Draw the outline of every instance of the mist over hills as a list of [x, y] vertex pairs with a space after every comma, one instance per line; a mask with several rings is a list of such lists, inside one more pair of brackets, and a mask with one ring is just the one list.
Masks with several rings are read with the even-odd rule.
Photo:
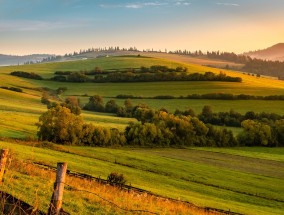
[[6, 55], [0, 54], [0, 66], [17, 65], [19, 65], [23, 64], [27, 62], [37, 62], [41, 61], [46, 58], [53, 56], [54, 55], [44, 54], [36, 54], [21, 56], [10, 55]]
[[264, 60], [279, 61], [284, 61], [284, 43], [279, 43], [277, 44], [272, 46], [268, 48], [262, 50], [252, 51], [244, 53], [246, 55], [250, 56], [250, 57]]

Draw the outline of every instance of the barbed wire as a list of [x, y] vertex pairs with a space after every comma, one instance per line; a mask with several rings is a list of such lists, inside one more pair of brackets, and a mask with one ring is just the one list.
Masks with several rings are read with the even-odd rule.
[[92, 194], [107, 202], [112, 205], [124, 211], [129, 212], [147, 213], [149, 214], [160, 215], [159, 213], [154, 212], [146, 210], [141, 210], [137, 209], [139, 210], [128, 209], [121, 207], [113, 202], [103, 197], [96, 193], [86, 190], [75, 188], [72, 186], [66, 183], [62, 183], [72, 189], [73, 191], [89, 193], [90, 194]]

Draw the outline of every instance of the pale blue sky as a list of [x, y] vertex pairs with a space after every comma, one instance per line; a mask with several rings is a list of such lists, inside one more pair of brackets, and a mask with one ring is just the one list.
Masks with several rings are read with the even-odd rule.
[[146, 0], [59, 0], [0, 0], [0, 53], [11, 54], [49, 53], [62, 54], [76, 50], [94, 47], [116, 46], [125, 47], [135, 46], [140, 49], [154, 48], [164, 50], [165, 48], [169, 50], [182, 49], [194, 50], [199, 49], [204, 50], [215, 50], [240, 52], [267, 47], [279, 42], [284, 42], [284, 0], [278, 0]]

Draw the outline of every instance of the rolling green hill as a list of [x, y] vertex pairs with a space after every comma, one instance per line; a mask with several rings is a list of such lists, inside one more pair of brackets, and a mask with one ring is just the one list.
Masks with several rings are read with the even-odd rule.
[[[279, 214], [284, 209], [283, 200], [283, 149], [251, 148], [220, 148], [166, 149], [137, 149], [125, 148], [117, 149], [62, 146], [48, 148], [41, 148], [31, 147], [29, 143], [19, 143], [8, 140], [0, 141], [0, 148], [8, 148], [17, 159], [46, 163], [54, 166], [57, 161], [67, 161], [70, 169], [105, 178], [110, 172], [115, 171], [125, 174], [128, 180], [132, 185], [143, 188], [158, 194], [191, 202], [201, 206], [209, 206], [246, 214]], [[85, 60], [5, 67], [0, 67], [0, 86], [22, 88], [22, 93], [0, 88], [0, 137], [25, 138], [35, 138], [37, 129], [35, 125], [41, 113], [46, 112], [46, 106], [41, 103], [42, 89], [49, 88], [54, 90], [60, 87], [68, 88], [60, 97], [63, 101], [66, 96], [79, 96], [82, 105], [88, 101], [88, 97], [97, 94], [102, 95], [105, 101], [120, 94], [151, 97], [159, 95], [185, 96], [190, 94], [223, 93], [258, 95], [284, 95], [284, 82], [272, 79], [255, 77], [232, 71], [224, 70], [188, 63], [156, 58], [132, 56], [122, 56]], [[164, 82], [130, 83], [72, 83], [56, 82], [48, 80], [34, 80], [21, 78], [9, 75], [14, 71], [34, 72], [46, 78], [52, 77], [55, 71], [73, 71], [88, 70], [98, 67], [105, 69], [118, 69], [148, 67], [154, 65], [163, 65], [173, 68], [178, 66], [187, 67], [189, 73], [197, 72], [202, 73], [210, 71], [218, 74], [222, 71], [228, 75], [242, 78], [243, 82]], [[214, 111], [227, 111], [233, 109], [242, 113], [251, 110], [258, 112], [273, 112], [284, 115], [284, 101], [244, 100], [204, 100], [172, 99], [168, 100], [146, 99], [133, 100], [133, 104], [146, 103], [155, 108], [165, 107], [170, 110], [192, 108], [199, 113], [204, 105], [211, 105]], [[48, 190], [48, 192], [38, 192], [41, 205], [44, 211], [50, 198], [50, 188], [53, 182], [39, 175], [33, 176], [19, 172], [8, 172], [7, 178], [13, 178], [14, 189], [12, 193], [33, 205], [34, 201], [33, 197], [35, 185], [40, 190]], [[99, 210], [98, 202], [74, 193], [70, 190], [66, 190], [66, 199], [64, 208], [73, 213], [83, 212], [89, 214]], [[117, 117], [111, 114], [87, 112], [83, 111], [82, 115], [85, 121], [107, 127], [113, 127], [123, 130], [128, 123], [134, 119]], [[16, 190], [25, 190], [24, 196]], [[4, 190], [9, 191], [10, 187], [6, 184]], [[236, 128], [233, 133], [238, 134], [240, 129]], [[116, 99], [118, 103], [122, 104], [124, 100]], [[112, 214], [123, 214], [117, 211]]]
[[[186, 96], [190, 94], [221, 93], [243, 94], [256, 95], [284, 95], [284, 82], [282, 81], [255, 77], [236, 72], [207, 67], [195, 64], [180, 63], [177, 58], [173, 61], [165, 59], [133, 56], [124, 56], [118, 57], [113, 57], [74, 61], [49, 63], [6, 67], [0, 67], [0, 78], [1, 82], [0, 86], [17, 87], [22, 89], [24, 93], [19, 93], [2, 89], [0, 89], [0, 107], [1, 125], [0, 134], [6, 136], [14, 136], [18, 137], [31, 136], [35, 135], [36, 128], [34, 124], [38, 119], [39, 114], [46, 110], [46, 107], [39, 102], [42, 94], [40, 88], [45, 87], [53, 89], [60, 87], [67, 87], [67, 91], [63, 94], [62, 99], [66, 96], [76, 95], [80, 98], [82, 105], [88, 101], [88, 96], [98, 94], [103, 96], [105, 101], [120, 94], [125, 94], [139, 96], [154, 96], [161, 95]], [[189, 73], [197, 72], [202, 73], [209, 71], [216, 73], [223, 71], [229, 76], [240, 77], [243, 79], [242, 83], [232, 82], [164, 82], [130, 83], [71, 83], [57, 82], [45, 80], [34, 80], [21, 78], [9, 75], [12, 71], [18, 71], [33, 72], [41, 75], [45, 78], [51, 78], [55, 71], [73, 71], [88, 70], [100, 67], [105, 70], [110, 69], [140, 68], [142, 66], [148, 67], [154, 65], [164, 65], [174, 69], [178, 66], [187, 67]], [[133, 100], [133, 104], [145, 103], [156, 109], [163, 107], [169, 110], [193, 108], [198, 114], [204, 105], [211, 105], [214, 111], [229, 111], [231, 108], [239, 112], [244, 113], [252, 110], [258, 112], [274, 112], [280, 114], [284, 114], [284, 101], [265, 101], [259, 100], [251, 102], [244, 100], [231, 101], [229, 100], [190, 100], [186, 99], [164, 100], [146, 99], [148, 100]], [[117, 127], [123, 129], [129, 120], [110, 116], [85, 113], [87, 119], [93, 122], [99, 123], [105, 126]], [[9, 122], [12, 114], [16, 116], [12, 122]], [[119, 104], [123, 104], [123, 100], [116, 100]]]

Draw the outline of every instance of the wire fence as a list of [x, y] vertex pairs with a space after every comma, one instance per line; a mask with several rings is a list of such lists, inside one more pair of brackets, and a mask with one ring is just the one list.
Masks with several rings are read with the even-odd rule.
[[126, 211], [124, 212], [140, 213], [146, 213], [150, 214], [159, 215], [159, 213], [154, 212], [146, 210], [136, 210], [128, 209], [121, 207], [113, 202], [105, 198], [104, 198], [98, 194], [87, 190], [78, 189], [66, 183], [63, 183], [70, 188], [71, 188], [71, 191], [82, 192], [83, 192], [94, 195], [106, 202], [107, 202], [112, 205], [121, 210]]
[[[57, 172], [56, 179], [54, 186], [54, 192], [52, 197], [52, 201], [53, 200], [56, 189], [58, 189], [58, 184], [64, 185], [68, 187], [68, 191], [85, 193], [93, 195], [97, 197], [108, 204], [126, 213], [144, 214], [148, 214], [159, 215], [159, 213], [153, 211], [140, 209], [129, 209], [125, 207], [121, 206], [97, 193], [90, 191], [92, 189], [80, 189], [76, 187], [65, 182], [65, 174], [74, 177], [81, 179], [87, 179], [90, 181], [94, 180], [100, 183], [107, 184], [114, 186], [107, 180], [96, 177], [82, 173], [77, 172], [69, 170], [67, 170], [67, 163], [64, 175], [64, 179], [61, 180], [58, 176], [59, 171], [59, 165], [64, 163], [58, 163], [57, 168], [55, 167], [40, 163], [21, 162], [30, 165], [32, 165], [45, 170]], [[240, 215], [242, 214], [229, 211], [222, 210], [214, 208], [204, 207], [199, 207], [189, 202], [173, 199], [154, 194], [148, 191], [128, 185], [121, 185], [120, 183], [119, 188], [122, 190], [131, 191], [138, 194], [146, 193], [159, 199], [163, 199], [167, 201], [177, 202], [185, 204], [193, 208], [202, 211], [207, 213], [205, 214], [221, 214]], [[17, 210], [19, 215], [34, 214], [36, 215], [47, 214], [40, 211], [36, 210], [31, 206], [15, 198], [8, 194], [5, 195], [9, 195], [9, 198], [3, 198], [6, 196], [2, 194], [2, 198], [5, 202], [4, 207], [6, 204], [6, 208], [10, 208], [10, 212], [4, 214], [15, 214], [14, 211]], [[60, 214], [70, 214], [60, 208]], [[50, 207], [57, 204], [51, 201]], [[3, 169], [3, 166], [0, 162], [0, 171], [2, 167]], [[56, 214], [49, 211], [48, 214]], [[13, 201], [10, 201], [12, 197]], [[62, 202], [62, 198], [60, 201]], [[62, 195], [63, 197], [63, 190]]]

